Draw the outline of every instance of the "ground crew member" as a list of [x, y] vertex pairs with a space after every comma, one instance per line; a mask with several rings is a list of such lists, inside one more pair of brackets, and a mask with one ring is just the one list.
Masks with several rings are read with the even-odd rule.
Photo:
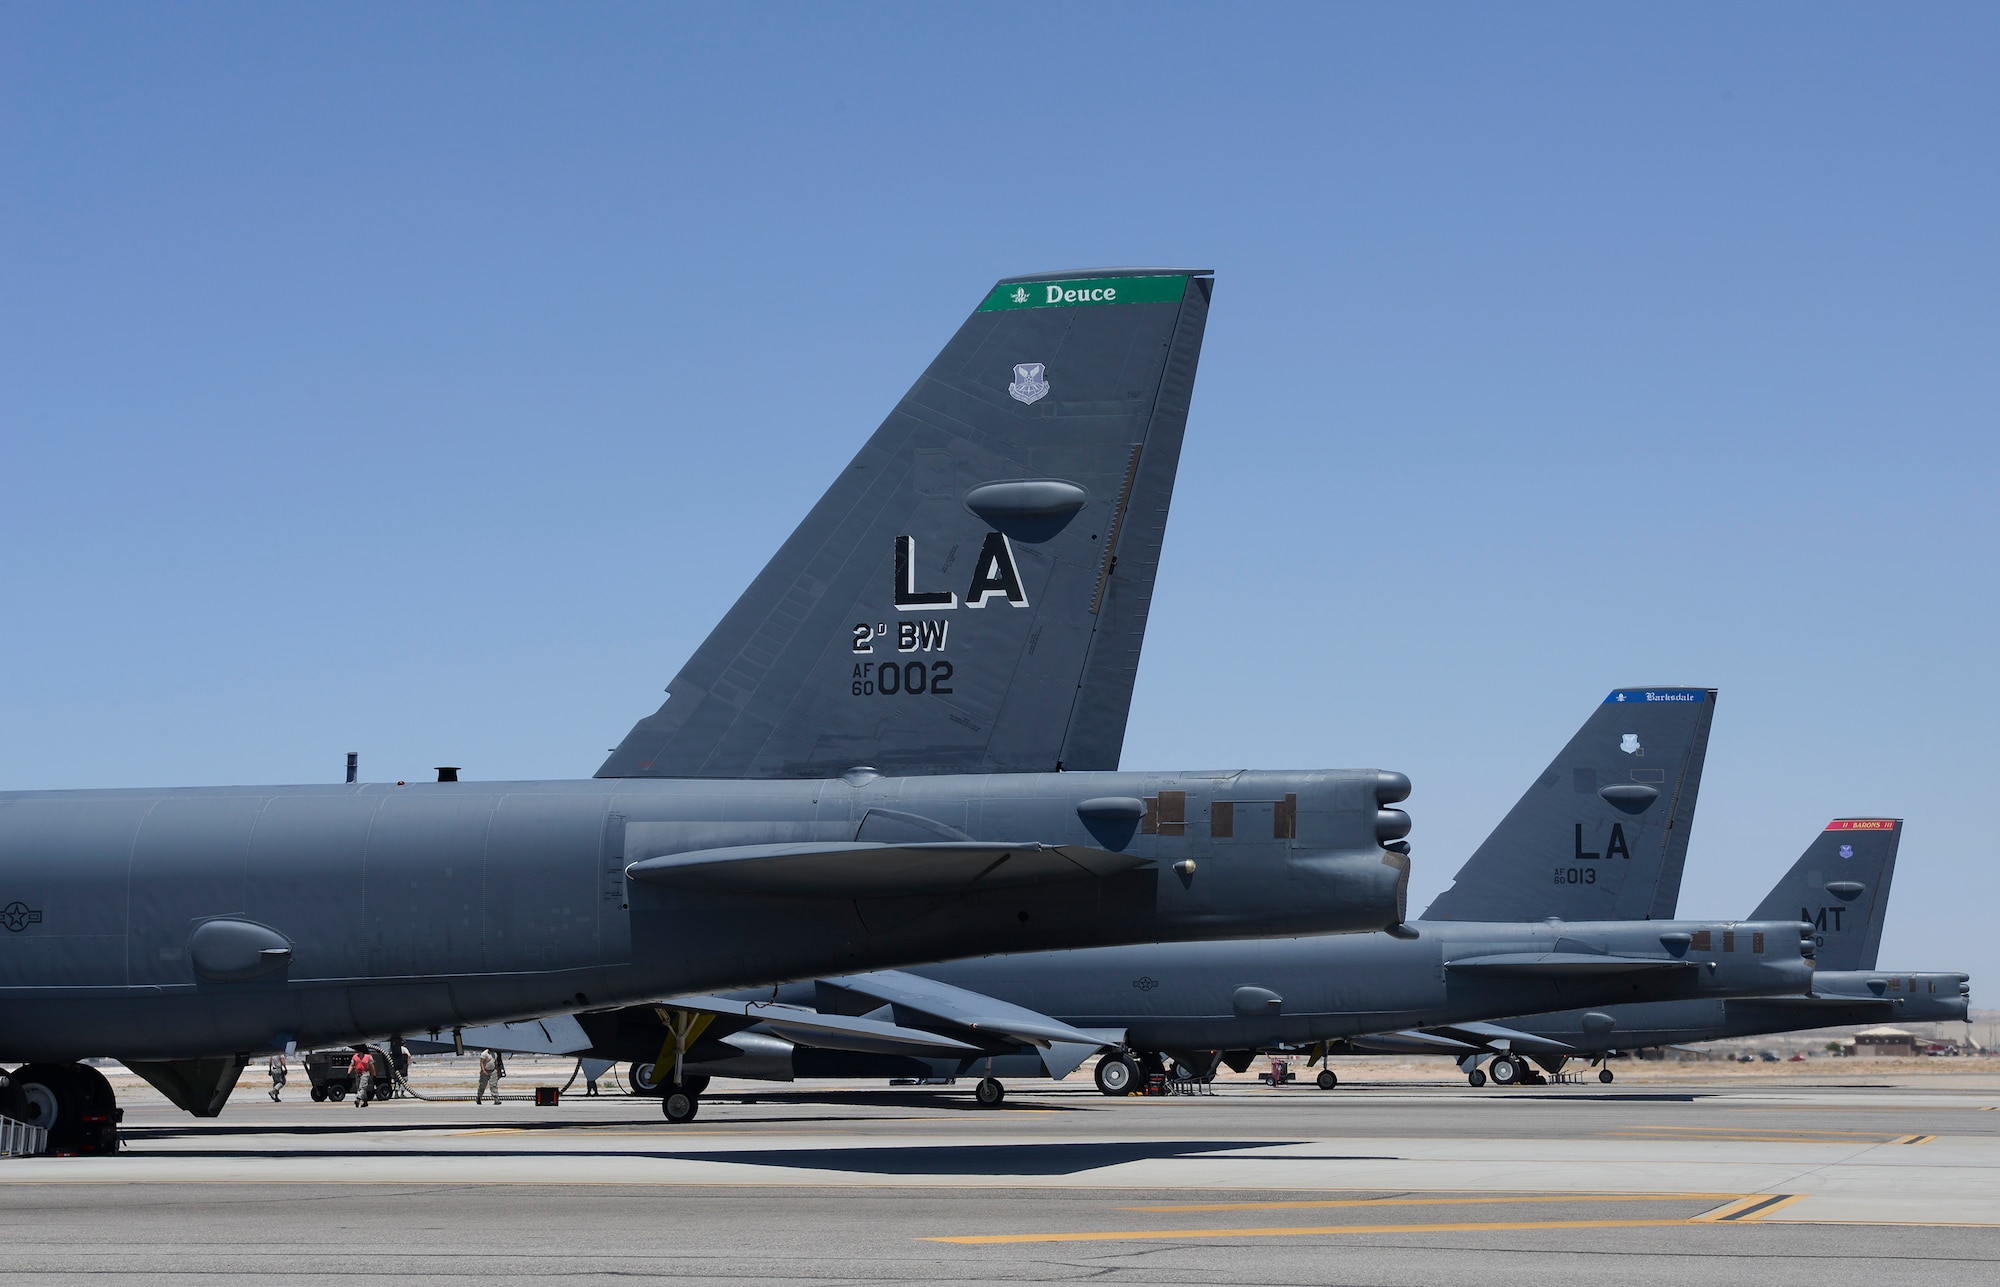
[[357, 1108], [368, 1104], [373, 1082], [373, 1058], [369, 1051], [364, 1049], [355, 1053], [350, 1063], [350, 1071], [353, 1075], [355, 1084], [355, 1101]]
[[267, 1063], [267, 1071], [272, 1084], [269, 1092], [272, 1102], [280, 1102], [280, 1094], [288, 1079], [288, 1070], [285, 1056], [281, 1053], [271, 1055]]
[[479, 1063], [480, 1076], [476, 1102], [483, 1103], [489, 1088], [497, 1105], [500, 1101], [499, 1079], [502, 1074], [499, 1057], [496, 1052], [490, 1049], [486, 1049], [481, 1052]]

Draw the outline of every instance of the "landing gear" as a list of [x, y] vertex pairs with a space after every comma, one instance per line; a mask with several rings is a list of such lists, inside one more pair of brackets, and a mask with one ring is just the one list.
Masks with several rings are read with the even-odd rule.
[[29, 1064], [12, 1073], [10, 1089], [25, 1123], [47, 1129], [47, 1152], [68, 1154], [116, 1152], [118, 1145], [117, 1123], [121, 1114], [109, 1083], [95, 1068], [81, 1064]]
[[1598, 1079], [1601, 1083], [1608, 1084], [1614, 1081], [1614, 1075], [1612, 1070], [1608, 1068], [1602, 1068], [1598, 1074]]
[[1100, 1092], [1107, 1096], [1120, 1097], [1131, 1094], [1138, 1084], [1139, 1072], [1137, 1064], [1126, 1054], [1114, 1051], [1105, 1055], [1098, 1063], [1095, 1070], [1095, 1080]]
[[1005, 1098], [1005, 1086], [998, 1080], [990, 1076], [981, 1080], [977, 1085], [974, 1092], [977, 1103], [983, 1107], [998, 1107]]
[[1488, 1081], [1487, 1074], [1477, 1066], [1467, 1071], [1468, 1084], [1475, 1089], [1483, 1087]]
[[663, 1114], [668, 1122], [678, 1124], [689, 1122], [695, 1118], [699, 1109], [699, 1094], [684, 1085], [666, 1088], [662, 1098]]
[[[657, 1065], [652, 1061], [634, 1062], [629, 1066], [627, 1080], [634, 1095], [656, 1096], [662, 1093], [662, 1084], [658, 1079]], [[683, 1078], [682, 1087], [696, 1096], [706, 1091], [711, 1079], [709, 1075], [691, 1075]]]
[[1505, 1087], [1519, 1085], [1526, 1075], [1526, 1066], [1509, 1055], [1501, 1055], [1493, 1060], [1489, 1067], [1489, 1074], [1494, 1084]]
[[1338, 1076], [1329, 1069], [1323, 1069], [1317, 1074], [1316, 1083], [1319, 1089], [1326, 1090], [1331, 1090], [1336, 1088], [1338, 1084]]

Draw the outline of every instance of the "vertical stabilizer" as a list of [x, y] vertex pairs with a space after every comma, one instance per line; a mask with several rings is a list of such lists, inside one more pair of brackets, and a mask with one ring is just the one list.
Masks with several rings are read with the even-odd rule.
[[990, 292], [669, 685], [667, 703], [635, 726], [598, 772], [599, 777], [821, 777], [865, 764], [890, 774], [1116, 769], [1213, 285], [1205, 269], [1111, 269], [1003, 280]]
[[1814, 925], [1816, 971], [1862, 971], [1875, 969], [1902, 829], [1901, 819], [1848, 818], [1831, 821], [1752, 914], [1752, 920], [1787, 920], [1795, 917]]
[[1469, 921], [1669, 919], [1676, 905], [1717, 692], [1700, 688], [1633, 688], [1613, 691], [1456, 875], [1454, 884], [1428, 908], [1423, 919]]

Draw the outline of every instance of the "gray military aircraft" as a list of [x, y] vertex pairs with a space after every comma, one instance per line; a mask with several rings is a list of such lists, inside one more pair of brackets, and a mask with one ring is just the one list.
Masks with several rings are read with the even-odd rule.
[[[1779, 913], [1744, 924], [1641, 919], [1670, 911], [1682, 867], [1714, 705], [1712, 689], [1619, 689], [1609, 695], [1422, 918], [1385, 934], [1102, 948], [1014, 955], [844, 976], [757, 993], [678, 998], [655, 1006], [577, 1016], [593, 1057], [632, 1059], [631, 1080], [643, 1090], [659, 1081], [676, 1025], [697, 1024], [698, 1041], [680, 1043], [684, 1075], [789, 1078], [796, 1076], [949, 1076], [983, 1070], [977, 1097], [994, 1104], [1005, 1094], [996, 1073], [1063, 1075], [1106, 1045], [1095, 1075], [1106, 1093], [1125, 1093], [1165, 1055], [1194, 1076], [1211, 1070], [1218, 1055], [1241, 1069], [1262, 1046], [1313, 1043], [1420, 1022], [1466, 1022], [1498, 1017], [1529, 996], [1624, 999], [1803, 994], [1810, 977], [1802, 925]], [[1270, 826], [1271, 808], [1243, 797], [1233, 778], [1221, 778], [1176, 815], [1218, 847]]]
[[[1458, 1060], [1473, 1086], [1483, 1085], [1488, 1071], [1497, 1084], [1518, 1084], [1536, 1079], [1523, 1066], [1525, 1057], [1553, 1075], [1572, 1057], [1599, 1063], [1612, 1051], [1782, 1033], [1859, 1023], [1964, 1021], [1969, 1007], [1969, 975], [1954, 972], [1882, 971], [1875, 968], [1902, 830], [1901, 819], [1845, 818], [1831, 821], [1751, 915], [1754, 921], [1796, 913], [1814, 928], [1815, 967], [1810, 994], [1796, 997], [1708, 998], [1593, 1007], [1356, 1039], [1348, 1045], [1356, 1052], [1402, 1051], [1446, 1054]], [[1719, 944], [1724, 954], [1742, 945], [1731, 936]], [[1600, 1081], [1614, 1080], [1608, 1067], [1599, 1069]]]
[[[15, 1064], [0, 1111], [48, 1126], [56, 1150], [115, 1148], [117, 1111], [108, 1084], [81, 1059], [114, 1056], [197, 1116], [219, 1112], [249, 1055], [990, 952], [1220, 936], [1378, 929], [1401, 922], [1408, 869], [1403, 776], [1371, 770], [1242, 773], [1115, 773], [1211, 290], [1205, 270], [1123, 269], [1007, 279], [991, 291], [669, 685], [667, 703], [638, 723], [591, 780], [210, 788], [0, 793], [0, 1059]], [[1219, 791], [1263, 829], [1221, 836], [1186, 820]], [[665, 1096], [669, 1118], [692, 1117], [694, 1096]]]

